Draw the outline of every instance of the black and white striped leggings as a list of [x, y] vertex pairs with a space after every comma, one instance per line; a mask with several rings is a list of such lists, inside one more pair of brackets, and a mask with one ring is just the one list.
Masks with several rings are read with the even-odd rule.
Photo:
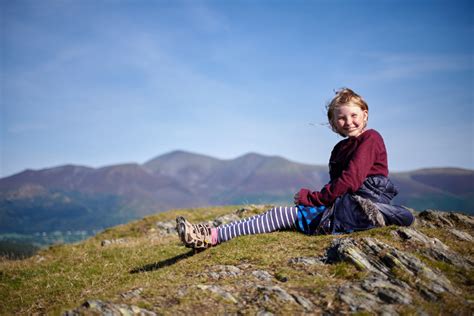
[[299, 208], [295, 207], [275, 207], [263, 213], [224, 225], [217, 227], [218, 237], [218, 243], [224, 242], [241, 235], [249, 235], [273, 232], [279, 230], [297, 230], [298, 220], [297, 213]]

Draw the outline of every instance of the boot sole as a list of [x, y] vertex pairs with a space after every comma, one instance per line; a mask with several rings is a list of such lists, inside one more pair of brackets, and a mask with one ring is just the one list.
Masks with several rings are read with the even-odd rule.
[[186, 228], [185, 221], [184, 217], [180, 217], [182, 216], [176, 218], [177, 225], [176, 229], [177, 227], [178, 234], [181, 241], [185, 246], [189, 248], [194, 248], [186, 242], [186, 237], [185, 239], [186, 233]]

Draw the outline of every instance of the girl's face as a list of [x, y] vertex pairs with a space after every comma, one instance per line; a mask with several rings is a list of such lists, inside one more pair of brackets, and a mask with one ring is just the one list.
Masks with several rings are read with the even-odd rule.
[[364, 132], [366, 124], [368, 117], [368, 112], [355, 105], [343, 105], [335, 109], [334, 115], [335, 125], [338, 132], [342, 135], [349, 137], [354, 136], [356, 137], [360, 135]]

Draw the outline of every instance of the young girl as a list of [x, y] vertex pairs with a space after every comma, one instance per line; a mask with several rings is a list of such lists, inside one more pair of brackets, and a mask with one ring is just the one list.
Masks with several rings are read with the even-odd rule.
[[338, 91], [327, 107], [328, 120], [332, 130], [345, 138], [337, 144], [332, 151], [329, 163], [330, 182], [319, 191], [314, 191], [304, 188], [295, 194], [294, 199], [295, 207], [275, 207], [261, 214], [214, 228], [207, 224], [191, 224], [182, 217], [176, 218], [179, 237], [186, 247], [195, 248], [206, 248], [224, 242], [241, 235], [267, 233], [279, 230], [288, 230], [295, 229], [307, 234], [328, 234], [347, 233], [389, 225], [410, 226], [414, 220], [413, 215], [404, 207], [392, 205], [389, 203], [398, 192], [388, 177], [387, 152], [381, 135], [373, 129], [367, 129], [368, 113], [368, 105], [359, 95], [346, 87]]

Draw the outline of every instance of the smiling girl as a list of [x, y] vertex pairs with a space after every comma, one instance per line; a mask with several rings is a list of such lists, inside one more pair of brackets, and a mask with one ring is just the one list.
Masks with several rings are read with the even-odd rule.
[[206, 248], [224, 242], [241, 235], [267, 233], [279, 230], [297, 230], [306, 234], [330, 234], [347, 233], [389, 225], [410, 226], [415, 218], [405, 207], [389, 204], [398, 191], [388, 177], [387, 153], [382, 136], [377, 131], [367, 128], [369, 106], [360, 96], [350, 89], [344, 88], [338, 91], [327, 107], [328, 122], [333, 131], [346, 138], [335, 145], [331, 153], [329, 164], [330, 181], [319, 192], [304, 188], [295, 194], [294, 199], [295, 207], [276, 207], [258, 215], [215, 228], [207, 224], [191, 224], [182, 217], [176, 218], [178, 235], [187, 248]]

